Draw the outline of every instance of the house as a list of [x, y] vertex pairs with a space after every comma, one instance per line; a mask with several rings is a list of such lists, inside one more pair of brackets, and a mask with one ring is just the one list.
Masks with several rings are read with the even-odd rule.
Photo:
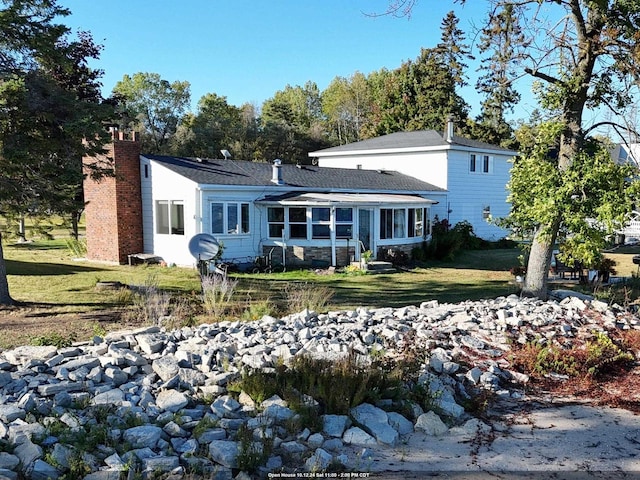
[[507, 216], [511, 207], [507, 200], [508, 192], [506, 187], [510, 177], [510, 161], [518, 152], [481, 142], [455, 136], [453, 121], [448, 121], [444, 134], [432, 130], [394, 133], [345, 145], [325, 149], [309, 153], [319, 166], [358, 169], [392, 169], [432, 184], [446, 191], [445, 198], [432, 208], [432, 213], [440, 219], [447, 219], [451, 225], [468, 220], [477, 236], [490, 240], [497, 240], [508, 235], [508, 231], [494, 224], [490, 220]]
[[263, 163], [226, 159], [202, 159], [140, 154], [140, 143], [136, 137], [127, 138], [120, 132], [115, 131], [106, 157], [84, 158], [85, 164], [113, 159], [114, 176], [97, 181], [88, 176], [84, 185], [88, 259], [126, 264], [132, 255], [145, 254], [157, 256], [169, 264], [192, 265], [197, 262], [188, 249], [189, 241], [198, 233], [212, 234], [223, 246], [223, 260], [245, 263], [259, 256], [272, 255], [275, 262], [301, 266], [344, 265], [359, 259], [362, 251], [371, 250], [375, 255], [382, 249], [396, 249], [408, 253], [429, 237], [433, 206], [447, 198], [444, 189], [408, 175], [389, 170], [364, 170], [283, 164], [279, 161]]

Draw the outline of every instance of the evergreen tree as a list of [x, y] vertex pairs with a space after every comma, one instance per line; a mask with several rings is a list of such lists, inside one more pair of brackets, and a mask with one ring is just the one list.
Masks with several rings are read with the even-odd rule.
[[[71, 41], [67, 27], [54, 22], [70, 13], [67, 9], [59, 7], [55, 0], [0, 0], [0, 31], [4, 32], [0, 39], [0, 211], [16, 216], [58, 213], [65, 214], [78, 207], [78, 194], [82, 179], [81, 162], [83, 155], [102, 151], [107, 133], [103, 126], [105, 121], [111, 117], [112, 110], [99, 99], [99, 73], [88, 68], [86, 59], [97, 56], [99, 50], [87, 34], [81, 34], [76, 41]], [[12, 304], [13, 300], [9, 293], [0, 238], [0, 304]], [[105, 171], [93, 171], [91, 175], [100, 176]]]

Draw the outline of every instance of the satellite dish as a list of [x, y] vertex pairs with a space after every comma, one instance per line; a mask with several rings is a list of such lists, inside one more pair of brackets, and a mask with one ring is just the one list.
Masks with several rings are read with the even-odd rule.
[[194, 235], [189, 242], [188, 247], [191, 254], [199, 261], [207, 261], [215, 258], [219, 251], [220, 245], [214, 236], [204, 233]]

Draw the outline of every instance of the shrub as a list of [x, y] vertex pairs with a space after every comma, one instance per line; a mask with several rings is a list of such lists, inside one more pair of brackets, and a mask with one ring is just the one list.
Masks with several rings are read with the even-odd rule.
[[71, 254], [75, 257], [85, 257], [87, 253], [87, 247], [86, 240], [81, 240], [73, 238], [70, 238], [65, 241], [67, 248]]
[[387, 249], [381, 248], [378, 254], [378, 258], [383, 261], [389, 262], [396, 266], [404, 266], [409, 264], [409, 257], [406, 253], [401, 250], [391, 248]]
[[365, 402], [374, 403], [381, 398], [397, 398], [409, 392], [403, 391], [402, 370], [395, 368], [394, 364], [382, 361], [371, 361], [352, 352], [342, 359], [335, 361], [314, 358], [307, 356], [296, 356], [290, 366], [280, 366], [273, 372], [253, 371], [243, 376], [241, 380], [230, 388], [236, 391], [244, 391], [258, 403], [276, 394], [287, 401], [294, 410], [298, 410], [312, 418], [308, 402], [304, 401], [301, 392], [308, 395], [320, 404], [320, 413], [335, 414], [347, 414], [350, 408]]
[[557, 345], [544, 346], [537, 342], [530, 342], [514, 350], [511, 357], [513, 367], [536, 378], [541, 378], [552, 373], [560, 374], [575, 378], [584, 377], [597, 377], [613, 369], [625, 366], [634, 360], [634, 355], [628, 352], [624, 341], [617, 343], [604, 332], [596, 332], [593, 338], [581, 344], [573, 344], [567, 348]]

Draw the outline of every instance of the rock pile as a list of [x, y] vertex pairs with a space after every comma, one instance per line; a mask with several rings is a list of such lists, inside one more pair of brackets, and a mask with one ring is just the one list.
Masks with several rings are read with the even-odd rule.
[[[476, 434], [487, 426], [469, 416], [460, 404], [474, 388], [490, 389], [503, 396], [519, 396], [518, 386], [528, 381], [527, 376], [510, 370], [507, 356], [512, 340], [522, 343], [536, 339], [551, 342], [557, 337], [568, 338], [603, 330], [639, 328], [640, 320], [621, 309], [611, 309], [604, 303], [571, 297], [549, 302], [513, 297], [448, 305], [432, 301], [415, 306], [322, 313], [306, 311], [279, 319], [267, 316], [256, 322], [229, 321], [166, 332], [156, 326], [116, 333], [68, 348], [24, 346], [0, 353], [0, 441], [10, 448], [0, 454], [0, 478], [16, 479], [22, 476], [35, 479], [59, 478], [116, 479], [125, 471], [141, 472], [148, 478], [180, 478], [195, 471], [217, 479], [234, 479], [247, 456], [258, 455], [268, 440], [274, 449], [259, 472], [288, 471], [292, 469], [321, 470], [335, 462], [364, 471], [378, 444], [394, 445], [414, 429], [436, 436], [455, 430], [456, 435]], [[365, 356], [378, 351], [392, 356], [410, 347], [422, 355], [420, 381], [433, 395], [435, 413], [414, 405], [412, 418], [384, 410], [385, 405], [362, 404], [352, 409], [349, 415], [324, 415], [321, 431], [291, 431], [296, 413], [279, 397], [270, 398], [258, 405], [243, 392], [238, 398], [229, 394], [227, 386], [241, 375], [243, 369], [265, 369], [302, 354], [332, 359], [353, 351]], [[240, 431], [249, 432], [249, 442], [239, 436]]]

